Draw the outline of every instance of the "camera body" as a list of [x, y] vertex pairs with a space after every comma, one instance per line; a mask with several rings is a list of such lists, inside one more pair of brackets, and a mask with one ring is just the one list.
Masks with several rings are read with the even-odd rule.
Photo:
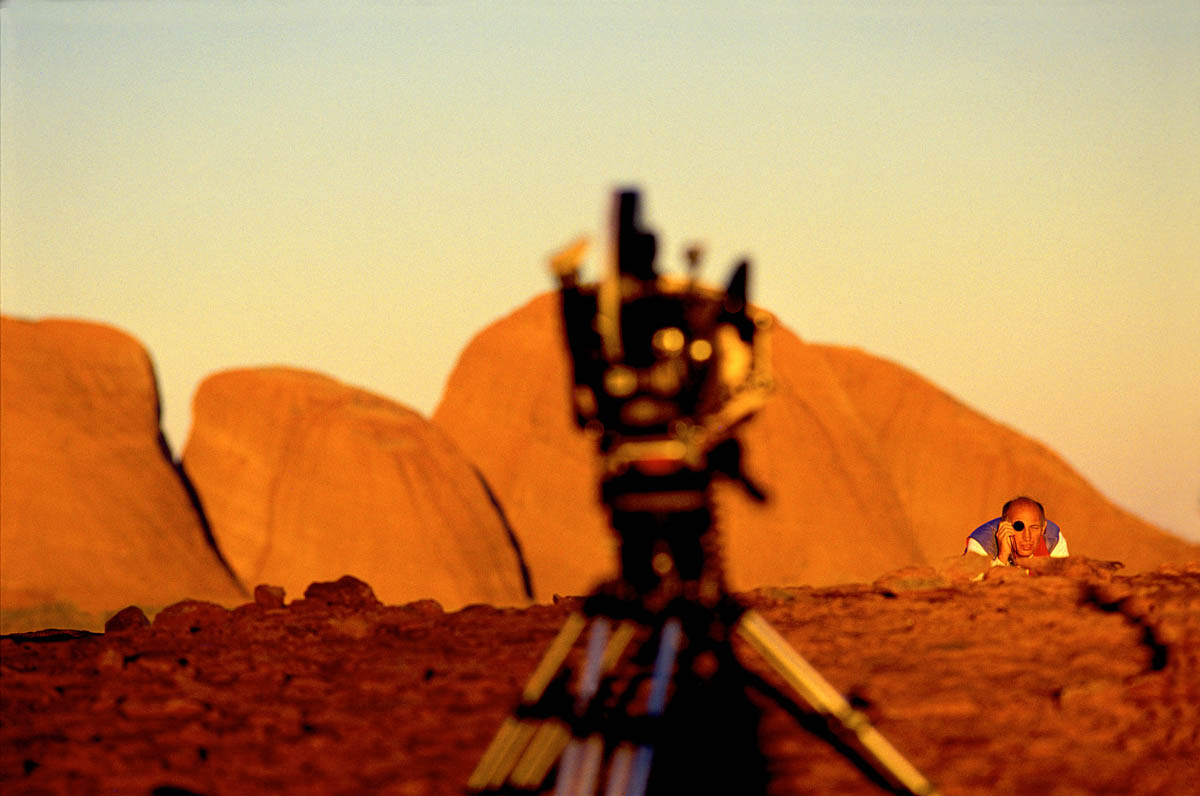
[[559, 278], [563, 328], [570, 360], [572, 405], [577, 424], [595, 437], [600, 461], [600, 498], [621, 541], [622, 576], [640, 592], [656, 588], [666, 565], [647, 570], [648, 562], [665, 551], [676, 574], [685, 581], [698, 580], [712, 568], [711, 478], [718, 473], [740, 481], [758, 500], [766, 497], [744, 474], [735, 429], [762, 406], [771, 389], [769, 338], [773, 317], [747, 303], [748, 262], [739, 262], [724, 289], [700, 285], [695, 278], [698, 255], [689, 251], [689, 278], [668, 277], [656, 272], [657, 237], [640, 225], [638, 192], [623, 189], [614, 193], [609, 272], [599, 283], [581, 284], [578, 261], [564, 253], [552, 262]]
[[572, 372], [572, 401], [577, 424], [596, 435], [609, 478], [636, 466], [648, 475], [665, 474], [671, 467], [707, 470], [707, 454], [732, 435], [733, 428], [760, 408], [772, 388], [767, 333], [774, 322], [769, 314], [746, 304], [749, 263], [740, 262], [724, 290], [698, 284], [693, 277], [685, 280], [658, 275], [655, 265], [656, 237], [640, 226], [638, 193], [624, 189], [614, 195], [612, 261], [607, 279], [591, 286], [579, 283], [577, 270], [560, 273], [563, 322]]

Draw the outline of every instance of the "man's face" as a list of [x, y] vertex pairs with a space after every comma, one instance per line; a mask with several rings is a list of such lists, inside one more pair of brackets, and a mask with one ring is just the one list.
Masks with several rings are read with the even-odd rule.
[[1044, 530], [1044, 520], [1035, 505], [1019, 504], [1010, 508], [1007, 519], [1015, 525], [1019, 522], [1024, 523], [1024, 528], [1016, 533], [1013, 540], [1013, 551], [1015, 556], [1021, 558], [1031, 557], [1037, 548]]

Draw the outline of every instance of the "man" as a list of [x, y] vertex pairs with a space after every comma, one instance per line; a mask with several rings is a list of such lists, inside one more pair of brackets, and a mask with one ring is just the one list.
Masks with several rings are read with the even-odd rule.
[[1033, 557], [1068, 557], [1069, 553], [1065, 538], [1056, 524], [1045, 519], [1045, 513], [1041, 504], [1031, 498], [1022, 496], [1009, 501], [1003, 507], [1001, 517], [994, 519], [975, 529], [969, 536], [964, 554], [972, 553], [991, 557], [993, 566], [1017, 565]]

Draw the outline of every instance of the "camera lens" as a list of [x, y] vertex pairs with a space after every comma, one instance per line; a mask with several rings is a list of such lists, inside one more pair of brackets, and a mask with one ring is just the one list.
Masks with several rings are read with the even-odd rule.
[[1025, 526], [1023, 521], [1018, 520], [1013, 523], [1014, 530], [1019, 532], [1023, 530]]

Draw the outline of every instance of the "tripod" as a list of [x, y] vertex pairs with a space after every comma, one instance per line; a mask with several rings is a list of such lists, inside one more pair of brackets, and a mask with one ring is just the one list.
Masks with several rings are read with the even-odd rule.
[[[732, 478], [758, 501], [767, 496], [744, 472], [736, 430], [761, 406], [770, 391], [769, 315], [746, 304], [747, 263], [739, 264], [724, 291], [703, 287], [694, 281], [699, 249], [688, 249], [689, 280], [681, 285], [654, 273], [655, 237], [640, 227], [636, 192], [618, 192], [614, 201], [612, 267], [608, 280], [597, 286], [581, 286], [577, 277], [584, 248], [576, 244], [551, 260], [560, 283], [564, 332], [573, 367], [572, 397], [577, 423], [596, 439], [600, 462], [600, 496], [621, 545], [618, 577], [598, 587], [566, 621], [527, 682], [516, 710], [501, 726], [467, 783], [474, 793], [553, 793], [557, 796], [639, 796], [653, 792], [750, 794], [767, 790], [767, 766], [757, 740], [760, 709], [746, 694], [752, 690], [782, 705], [810, 731], [828, 741], [879, 784], [897, 794], [933, 795], [937, 790], [906, 759], [760, 616], [727, 590], [712, 509], [712, 479]], [[742, 638], [786, 685], [786, 693], [742, 665], [735, 652], [734, 637]]]
[[[757, 708], [743, 696], [745, 687], [756, 687], [778, 701], [791, 700], [808, 730], [827, 740], [884, 788], [898, 794], [936, 795], [936, 788], [914, 767], [758, 613], [724, 592], [711, 604], [677, 583], [662, 586], [646, 600], [621, 595], [611, 586], [597, 590], [566, 621], [524, 687], [519, 707], [502, 725], [468, 781], [468, 789], [480, 793], [544, 792], [553, 781], [555, 796], [642, 796], [657, 782], [660, 791], [750, 793], [766, 791], [766, 764], [756, 744]], [[732, 640], [734, 633], [750, 645], [791, 690], [784, 695], [743, 667], [735, 655]], [[695, 721], [698, 710], [711, 726]], [[692, 760], [679, 758], [690, 751]]]

